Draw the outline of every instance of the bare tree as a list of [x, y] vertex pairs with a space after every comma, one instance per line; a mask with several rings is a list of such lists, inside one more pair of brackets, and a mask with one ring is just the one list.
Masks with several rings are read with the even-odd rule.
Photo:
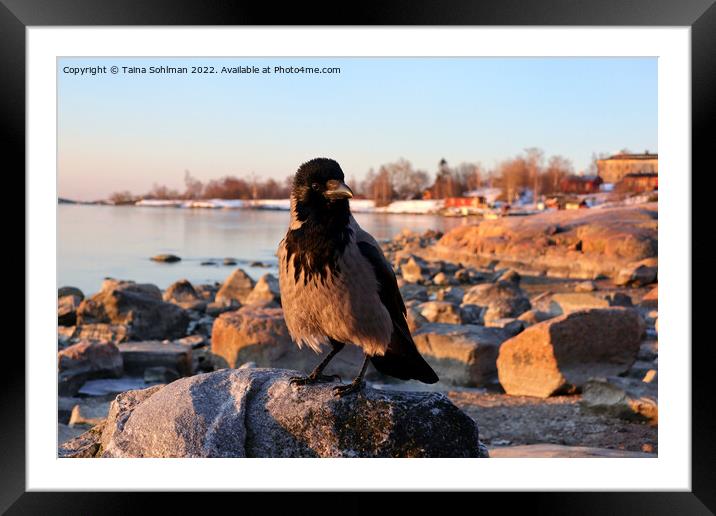
[[541, 191], [547, 194], [559, 192], [560, 188], [560, 183], [565, 177], [574, 173], [574, 169], [570, 160], [560, 155], [555, 155], [550, 157], [546, 168], [544, 171], [541, 183]]
[[540, 176], [542, 172], [544, 157], [544, 153], [540, 148], [532, 147], [525, 149], [525, 159], [532, 184], [533, 202], [537, 202], [540, 194]]
[[202, 182], [192, 177], [189, 170], [185, 170], [184, 180], [185, 186], [185, 191], [184, 198], [189, 199], [201, 199], [203, 192], [203, 186]]
[[135, 202], [135, 198], [131, 192], [127, 190], [124, 191], [116, 192], [110, 195], [109, 199], [113, 204], [118, 205], [131, 204]]

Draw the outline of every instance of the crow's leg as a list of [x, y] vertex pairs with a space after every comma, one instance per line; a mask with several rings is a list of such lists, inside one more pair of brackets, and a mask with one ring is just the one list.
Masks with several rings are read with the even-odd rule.
[[318, 383], [319, 382], [331, 382], [336, 380], [341, 381], [341, 378], [337, 375], [323, 375], [322, 372], [334, 356], [344, 348], [345, 344], [336, 340], [330, 339], [332, 349], [324, 359], [316, 367], [307, 377], [293, 377], [289, 380], [291, 384], [305, 385]]
[[363, 379], [367, 369], [369, 363], [370, 357], [366, 355], [364, 362], [360, 371], [358, 375], [350, 384], [338, 386], [333, 388], [333, 394], [339, 397], [358, 391], [362, 388], [364, 384]]

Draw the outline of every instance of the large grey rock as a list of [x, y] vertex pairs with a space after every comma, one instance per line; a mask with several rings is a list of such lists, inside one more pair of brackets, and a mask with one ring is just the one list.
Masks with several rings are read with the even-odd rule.
[[647, 382], [629, 378], [615, 377], [591, 379], [584, 385], [581, 403], [581, 407], [586, 410], [623, 419], [641, 421], [647, 421], [653, 424], [658, 424], [658, 387], [656, 382]]
[[509, 317], [517, 317], [524, 312], [530, 309], [531, 305], [529, 299], [523, 290], [514, 281], [499, 281], [495, 283], [477, 285], [467, 290], [463, 299], [463, 304], [473, 304], [484, 308], [483, 317], [485, 321]]
[[100, 323], [126, 325], [129, 329], [131, 338], [138, 340], [173, 338], [184, 336], [190, 318], [183, 309], [171, 303], [163, 302], [160, 290], [154, 285], [112, 280], [105, 280], [100, 292], [82, 302], [78, 310], [77, 319], [79, 325]]
[[61, 447], [61, 456], [72, 457], [74, 451], [87, 456], [118, 457], [485, 457], [487, 449], [480, 443], [477, 424], [442, 394], [381, 391], [366, 388], [361, 394], [335, 398], [330, 383], [313, 386], [291, 386], [288, 380], [296, 371], [261, 369], [222, 370], [182, 379], [165, 386], [123, 393], [113, 402], [106, 423], [100, 426], [101, 435], [87, 433]]
[[442, 382], [462, 386], [481, 386], [494, 383], [496, 379], [496, 361], [500, 345], [509, 336], [500, 328], [488, 328], [476, 325], [467, 325], [432, 323], [423, 326], [414, 333], [413, 337], [417, 347], [421, 354], [436, 372]]
[[497, 361], [497, 366], [500, 383], [507, 394], [546, 397], [562, 392], [578, 390], [592, 377], [618, 375], [627, 371], [636, 359], [644, 326], [643, 320], [635, 310], [626, 308], [610, 308], [586, 310], [563, 315], [532, 326], [502, 344]]
[[225, 281], [215, 296], [215, 302], [221, 304], [228, 305], [235, 304], [242, 305], [255, 286], [255, 282], [240, 268], [234, 271]]
[[[266, 308], [245, 306], [238, 310], [222, 314], [215, 320], [212, 331], [211, 350], [213, 354], [224, 359], [228, 367], [237, 367], [246, 362], [254, 362], [260, 367], [293, 368], [309, 372], [319, 363], [322, 357], [305, 346], [301, 349], [292, 341], [283, 317], [283, 311], [279, 308]], [[353, 378], [361, 368], [363, 353], [357, 346], [347, 345], [329, 364], [325, 371], [326, 374], [337, 374], [344, 378]], [[374, 377], [375, 373], [371, 367], [368, 371], [368, 377]]]

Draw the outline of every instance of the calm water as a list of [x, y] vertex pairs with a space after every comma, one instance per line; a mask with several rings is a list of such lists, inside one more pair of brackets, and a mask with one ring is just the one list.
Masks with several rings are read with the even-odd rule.
[[[153, 283], [163, 289], [178, 279], [186, 278], [193, 283], [204, 283], [224, 280], [236, 267], [240, 267], [256, 279], [266, 272], [277, 273], [275, 251], [287, 228], [289, 214], [283, 211], [224, 210], [69, 205], [58, 205], [58, 286], [77, 286], [87, 295], [96, 292], [105, 277]], [[354, 215], [361, 226], [379, 240], [390, 238], [405, 228], [420, 232], [430, 229], [445, 230], [466, 223], [465, 219], [424, 215], [360, 214]], [[151, 255], [172, 253], [182, 258], [177, 264], [157, 263], [150, 260]], [[211, 260], [221, 261], [226, 257], [236, 258], [237, 266], [202, 266], [201, 262]], [[267, 264], [269, 268], [251, 267], [247, 264], [258, 260]]]

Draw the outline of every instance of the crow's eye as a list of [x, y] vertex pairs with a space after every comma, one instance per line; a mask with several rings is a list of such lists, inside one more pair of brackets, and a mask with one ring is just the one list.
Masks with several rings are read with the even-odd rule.
[[317, 183], [313, 183], [311, 186], [314, 191], [319, 191], [320, 189], [320, 185]]

